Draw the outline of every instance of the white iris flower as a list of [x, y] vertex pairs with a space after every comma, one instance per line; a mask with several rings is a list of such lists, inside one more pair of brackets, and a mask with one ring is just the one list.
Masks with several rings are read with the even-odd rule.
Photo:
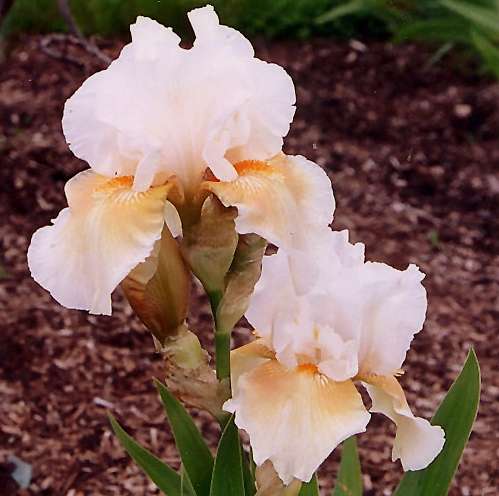
[[236, 30], [219, 24], [218, 17], [211, 6], [190, 11], [189, 16], [196, 37], [193, 47], [187, 50], [179, 46], [180, 39], [173, 31], [148, 18], [140, 17], [131, 28], [132, 40], [107, 69], [91, 76], [66, 103], [63, 120], [64, 133], [73, 153], [88, 163], [91, 168], [70, 179], [65, 188], [68, 205], [51, 224], [34, 233], [28, 254], [28, 262], [33, 278], [64, 306], [100, 314], [111, 314], [111, 293], [126, 276], [152, 253], [166, 223], [175, 236], [181, 232], [181, 225], [193, 219], [207, 195], [213, 192], [226, 207], [237, 207], [236, 229], [240, 233], [256, 233], [274, 244], [291, 249], [303, 249], [316, 228], [326, 227], [332, 220], [334, 201], [330, 181], [320, 167], [300, 156], [286, 156], [281, 153], [283, 138], [287, 133], [295, 111], [295, 93], [292, 80], [282, 68], [255, 58], [251, 43]]
[[353, 382], [364, 384], [373, 402], [371, 412], [383, 413], [396, 423], [397, 429], [392, 455], [393, 460], [400, 459], [404, 470], [424, 469], [437, 455], [444, 445], [444, 433], [441, 428], [413, 415], [397, 378], [413, 337], [423, 326], [427, 305], [425, 288], [420, 284], [424, 276], [414, 264], [402, 272], [382, 263], [364, 262], [364, 245], [348, 243], [347, 232], [331, 232], [326, 235], [317, 237], [315, 249], [308, 253], [307, 259], [320, 267], [315, 283], [306, 293], [295, 291], [295, 280], [301, 277], [296, 253], [290, 258], [284, 249], [264, 259], [262, 276], [257, 285], [246, 316], [259, 338], [254, 342], [233, 351], [231, 356], [233, 396], [223, 408], [235, 414], [236, 425], [248, 432], [257, 466], [270, 459], [284, 483], [289, 484], [294, 478], [309, 482], [314, 472], [339, 443], [354, 434], [364, 431], [370, 417]]

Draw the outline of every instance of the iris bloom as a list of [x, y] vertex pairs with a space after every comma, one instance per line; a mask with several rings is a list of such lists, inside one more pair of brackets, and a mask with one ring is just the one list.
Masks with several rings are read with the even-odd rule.
[[284, 156], [281, 148], [294, 114], [295, 93], [292, 80], [281, 67], [256, 59], [250, 42], [234, 29], [220, 25], [212, 6], [190, 11], [189, 18], [196, 36], [193, 47], [187, 50], [179, 46], [180, 39], [173, 31], [148, 18], [139, 17], [131, 29], [132, 41], [107, 69], [90, 77], [66, 103], [62, 125], [66, 139], [74, 154], [88, 163], [91, 168], [78, 174], [67, 183], [65, 189], [68, 205], [51, 224], [34, 233], [28, 254], [28, 261], [33, 277], [64, 306], [100, 314], [111, 314], [111, 294], [115, 287], [157, 248], [165, 223], [176, 236], [181, 222], [185, 226], [197, 216], [208, 193], [216, 195], [223, 205], [237, 207], [236, 230], [240, 233], [255, 233], [279, 246], [298, 251], [305, 246], [315, 228], [327, 226], [332, 220], [334, 201], [330, 181], [320, 167], [300, 156]]
[[262, 276], [257, 285], [246, 317], [256, 330], [257, 340], [231, 352], [233, 396], [224, 406], [227, 411], [235, 413], [236, 424], [248, 432], [257, 466], [269, 459], [286, 485], [296, 478], [308, 482], [313, 473], [338, 444], [350, 436], [364, 431], [370, 417], [353, 382], [363, 383], [372, 399], [371, 412], [383, 413], [396, 423], [397, 429], [392, 455], [394, 461], [400, 458], [404, 470], [417, 470], [426, 467], [440, 451], [444, 443], [444, 433], [441, 428], [413, 415], [397, 378], [414, 334], [422, 328], [427, 305], [425, 290], [420, 282], [424, 276], [414, 264], [402, 272], [382, 263], [364, 262], [364, 248], [362, 244], [350, 245], [345, 232], [331, 232], [322, 240], [318, 238], [314, 258], [322, 268], [315, 285], [305, 294], [298, 294], [294, 288], [295, 275], [284, 250], [264, 259]]

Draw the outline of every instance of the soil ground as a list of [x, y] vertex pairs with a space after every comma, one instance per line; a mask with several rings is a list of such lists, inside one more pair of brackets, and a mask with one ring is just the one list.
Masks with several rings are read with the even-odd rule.
[[[349, 228], [352, 240], [366, 242], [368, 258], [403, 268], [410, 262], [417, 263], [427, 275], [425, 282], [430, 300], [425, 330], [417, 336], [406, 362], [403, 384], [416, 413], [429, 418], [455, 377], [470, 347], [474, 345], [482, 366], [483, 386], [480, 412], [451, 495], [493, 495], [499, 492], [499, 345], [498, 328], [499, 306], [499, 85], [488, 79], [463, 71], [458, 58], [430, 65], [431, 51], [412, 45], [341, 43], [321, 41], [256, 43], [260, 57], [286, 66], [297, 85], [298, 109], [285, 151], [306, 155], [326, 168], [333, 182], [337, 203], [334, 229]], [[129, 495], [156, 494], [154, 488], [129, 460], [111, 435], [105, 411], [111, 410], [131, 433], [169, 462], [179, 463], [151, 379], [162, 376], [162, 364], [148, 335], [117, 291], [113, 317], [100, 318], [62, 308], [29, 278], [25, 254], [32, 232], [50, 221], [65, 204], [63, 183], [86, 166], [71, 155], [64, 141], [60, 123], [64, 101], [94, 71], [100, 69], [97, 58], [76, 47], [69, 50], [69, 58], [58, 59], [41, 49], [42, 37], [21, 38], [0, 68], [0, 262], [3, 269], [0, 281], [0, 494], [5, 495]], [[367, 433], [359, 436], [366, 495], [389, 495], [401, 474], [399, 464], [389, 461], [393, 429], [385, 419], [375, 416]], [[16, 491], [6, 459], [10, 453], [33, 465], [33, 480], [28, 489]], [[205, 300], [198, 295], [190, 326], [207, 336], [211, 321]], [[321, 472], [325, 489], [331, 486], [337, 469], [338, 453], [334, 453]], [[197, 414], [197, 419], [213, 445], [218, 431], [207, 415]], [[101, 40], [102, 49], [115, 56], [121, 43]], [[243, 324], [235, 331], [240, 340], [248, 337]]]

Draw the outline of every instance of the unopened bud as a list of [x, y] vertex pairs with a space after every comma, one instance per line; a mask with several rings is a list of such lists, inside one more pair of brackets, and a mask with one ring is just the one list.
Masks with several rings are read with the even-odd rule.
[[182, 244], [182, 251], [194, 274], [201, 282], [207, 293], [211, 295], [215, 293], [222, 294], [225, 286], [225, 277], [231, 265], [238, 240], [234, 219], [237, 213], [236, 209], [224, 207], [216, 197], [209, 195], [203, 204], [198, 222], [184, 229], [184, 236]]
[[160, 343], [164, 343], [167, 338], [178, 333], [187, 316], [190, 287], [190, 275], [187, 267], [181, 255], [178, 244], [169, 231], [165, 226], [161, 238], [156, 244], [152, 253], [145, 261], [132, 270], [122, 283], [122, 287], [128, 300], [137, 315]]
[[240, 235], [233, 261], [229, 270], [226, 276], [224, 295], [218, 307], [216, 316], [218, 325], [223, 329], [231, 330], [247, 310], [250, 298], [253, 292], [256, 283], [261, 276], [262, 259], [264, 255], [267, 244], [266, 240], [255, 234]]

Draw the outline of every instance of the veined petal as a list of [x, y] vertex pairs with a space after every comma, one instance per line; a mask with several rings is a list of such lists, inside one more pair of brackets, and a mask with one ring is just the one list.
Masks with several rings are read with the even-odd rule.
[[123, 177], [111, 179], [87, 170], [78, 174], [67, 183], [65, 190], [69, 207], [62, 210], [51, 226], [43, 227], [34, 233], [28, 252], [28, 262], [33, 278], [43, 287], [48, 290], [57, 301], [68, 308], [87, 310], [95, 314], [111, 315], [111, 293], [133, 268], [146, 259], [153, 249], [155, 241], [160, 238], [164, 222], [164, 206], [167, 194], [172, 184], [152, 188], [142, 194], [131, 191], [133, 177]]
[[179, 37], [175, 34], [171, 28], [163, 26], [155, 20], [142, 16], [138, 16], [136, 22], [130, 26], [130, 30], [132, 38], [134, 55], [139, 60], [154, 60], [163, 55], [163, 51], [167, 51], [174, 47], [178, 47], [181, 41]]
[[288, 250], [280, 256], [287, 256], [290, 275], [295, 291], [298, 295], [314, 292], [323, 292], [332, 282], [342, 278], [340, 272], [364, 265], [364, 245], [360, 243], [353, 244], [348, 241], [348, 230], [334, 231], [327, 228], [314, 233], [313, 240], [305, 251], [295, 250]]
[[247, 310], [245, 316], [254, 329], [257, 329], [260, 336], [267, 338], [271, 340], [274, 330], [274, 326], [282, 322], [281, 316], [287, 316], [296, 321], [295, 315], [300, 309], [299, 301], [293, 286], [291, 275], [289, 269], [287, 257], [280, 250], [277, 254], [269, 256], [265, 256], [262, 261], [262, 273], [260, 278], [256, 285]]
[[[350, 271], [357, 267], [362, 267], [364, 262], [364, 246], [359, 243], [354, 245], [348, 242], [348, 231], [337, 232], [324, 229], [312, 238], [314, 242], [305, 252], [285, 250], [281, 249], [274, 255], [264, 257], [262, 264], [262, 274], [255, 288], [246, 316], [248, 320], [261, 335], [269, 336], [273, 325], [279, 321], [279, 314], [292, 316], [306, 306], [312, 307], [314, 320], [322, 317], [322, 322], [335, 327], [344, 327], [348, 324], [338, 322], [338, 318], [343, 314], [350, 314], [352, 309], [346, 308], [341, 312], [342, 306], [350, 300], [351, 293], [358, 293], [357, 287], [347, 292], [344, 283], [356, 284], [346, 271]], [[337, 305], [329, 296], [331, 289], [340, 286], [339, 295], [347, 293], [348, 298]], [[331, 312], [324, 313], [322, 305], [314, 304], [320, 296], [326, 306], [335, 304], [335, 320], [331, 322]], [[301, 291], [304, 286], [298, 282], [313, 276], [313, 282], [307, 285], [307, 291]]]
[[389, 376], [368, 375], [360, 378], [366, 382], [365, 386], [373, 402], [371, 412], [382, 413], [391, 419], [398, 426], [392, 452], [392, 461], [400, 459], [404, 470], [420, 470], [428, 466], [440, 452], [445, 442], [445, 433], [441, 427], [432, 425], [425, 419], [414, 416], [407, 402], [404, 392], [395, 377]]
[[252, 370], [258, 366], [274, 358], [274, 353], [266, 345], [264, 339], [258, 339], [231, 351], [231, 377], [233, 394], [235, 395], [236, 393], [240, 377], [244, 374]]
[[240, 234], [255, 233], [280, 247], [292, 249], [303, 249], [312, 243], [314, 231], [326, 228], [332, 220], [334, 208], [334, 199], [330, 181], [325, 172], [317, 165], [300, 156], [288, 156], [280, 155], [269, 162], [253, 161], [243, 161], [234, 165], [239, 175], [235, 180], [227, 182], [205, 182], [205, 187], [214, 193], [225, 206], [237, 207], [236, 229]]
[[237, 382], [234, 397], [223, 405], [225, 410], [235, 413], [235, 423], [248, 433], [256, 465], [262, 465], [267, 459], [272, 462], [279, 476], [288, 485], [294, 478], [304, 481], [309, 481], [315, 471], [336, 446], [351, 435], [364, 431], [370, 416], [363, 406], [361, 398], [352, 381], [334, 382], [317, 373], [313, 367], [303, 367], [288, 369], [275, 360], [269, 360], [248, 372], [242, 374]]
[[[188, 15], [196, 36], [193, 49], [202, 57], [208, 59], [213, 58], [213, 52], [223, 52], [223, 60], [227, 61], [234, 57], [239, 62], [232, 72], [225, 75], [224, 79], [239, 77], [238, 87], [246, 89], [241, 101], [234, 101], [234, 105], [226, 105], [226, 115], [217, 120], [212, 132], [213, 136], [208, 140], [203, 152], [203, 157], [217, 178], [226, 181], [235, 179], [234, 169], [231, 164], [244, 160], [265, 160], [277, 154], [282, 149], [283, 137], [287, 134], [294, 115], [296, 97], [293, 83], [290, 77], [282, 67], [255, 58], [252, 45], [241, 33], [230, 27], [221, 25], [213, 7], [209, 6], [192, 10]], [[224, 101], [230, 100], [236, 89], [234, 85], [224, 95]], [[213, 72], [213, 62], [209, 65]]]

